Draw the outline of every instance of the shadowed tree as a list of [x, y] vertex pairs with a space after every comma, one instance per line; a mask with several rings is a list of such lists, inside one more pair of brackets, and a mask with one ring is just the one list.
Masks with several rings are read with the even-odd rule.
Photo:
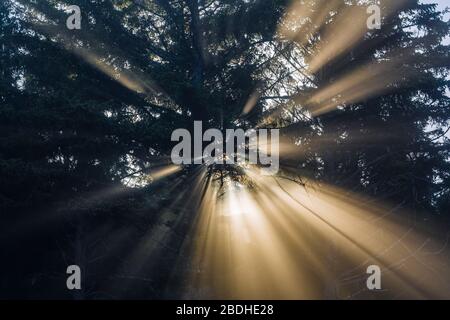
[[[2, 226], [2, 261], [10, 261], [1, 267], [11, 276], [0, 283], [10, 295], [32, 297], [72, 296], [61, 284], [67, 264], [80, 264], [90, 284], [84, 291], [75, 293], [75, 298], [118, 297], [161, 297], [187, 231], [195, 217], [196, 201], [189, 197], [199, 173], [195, 166], [173, 167], [170, 160], [171, 134], [177, 128], [193, 129], [194, 120], [203, 121], [203, 128], [281, 128], [280, 177], [293, 179], [303, 185], [307, 181], [336, 185], [346, 190], [365, 194], [393, 204], [442, 215], [448, 213], [449, 185], [449, 141], [445, 134], [450, 118], [448, 91], [449, 47], [441, 42], [449, 33], [449, 25], [434, 5], [423, 5], [414, 0], [400, 1], [381, 1], [382, 25], [381, 30], [367, 30], [367, 4], [360, 1], [206, 0], [165, 1], [126, 0], [98, 1], [5, 1], [0, 2], [0, 103], [0, 203]], [[160, 264], [149, 261], [146, 273], [130, 273], [132, 259], [121, 258], [152, 229], [157, 237], [161, 225], [170, 230], [170, 236], [160, 241], [158, 253], [151, 257]], [[252, 185], [239, 166], [212, 166], [205, 177], [228, 177]], [[68, 5], [79, 5], [82, 16], [82, 30], [67, 30]]]

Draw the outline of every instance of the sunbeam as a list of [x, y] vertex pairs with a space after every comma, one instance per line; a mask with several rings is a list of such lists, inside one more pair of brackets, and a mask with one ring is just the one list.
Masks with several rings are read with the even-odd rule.
[[430, 235], [408, 220], [394, 221], [386, 208], [374, 203], [365, 205], [362, 199], [334, 188], [322, 185], [307, 189], [289, 180], [262, 176], [248, 168], [247, 174], [256, 181], [256, 189], [251, 191], [229, 180], [223, 197], [219, 197], [217, 187], [210, 183], [199, 209], [199, 218], [193, 231], [192, 268], [185, 294], [185, 298], [200, 298], [211, 297], [223, 299], [303, 299], [326, 298], [333, 293], [342, 298], [362, 298], [369, 294], [369, 290], [364, 290], [366, 277], [365, 268], [376, 263], [384, 268], [384, 284], [391, 289], [381, 294], [386, 297], [407, 298], [444, 298], [448, 291], [450, 277], [444, 272], [448, 266], [448, 253], [445, 249], [445, 239]]

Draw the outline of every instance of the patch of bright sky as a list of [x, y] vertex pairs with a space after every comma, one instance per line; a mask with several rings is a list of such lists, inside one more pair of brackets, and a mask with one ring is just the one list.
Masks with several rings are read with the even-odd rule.
[[[450, 0], [423, 0], [420, 2], [428, 4], [434, 4], [434, 3], [438, 4], [438, 9], [442, 11], [447, 7], [450, 7]], [[450, 19], [450, 12], [444, 15], [444, 20], [447, 21]], [[450, 37], [447, 37], [444, 41], [445, 44], [450, 44]]]
[[[450, 7], [450, 0], [423, 0], [420, 2], [429, 4], [430, 3], [437, 3], [438, 5], [438, 9], [442, 11], [447, 7]], [[444, 20], [447, 21], [450, 19], [450, 13], [448, 13], [444, 15]], [[450, 37], [447, 37], [444, 41], [445, 44], [450, 44]], [[449, 139], [450, 137], [450, 132], [446, 135]], [[450, 92], [447, 91], [447, 94], [450, 95]]]
[[[442, 11], [446, 9], [448, 6], [450, 9], [450, 0], [423, 0], [420, 2], [430, 4], [434, 3], [438, 4], [438, 9]], [[444, 15], [444, 20], [446, 21], [450, 20], [450, 12], [449, 12]], [[444, 44], [450, 44], [450, 37], [448, 37], [444, 40]], [[450, 96], [450, 93], [448, 89], [446, 94]], [[450, 137], [450, 133], [448, 136]]]

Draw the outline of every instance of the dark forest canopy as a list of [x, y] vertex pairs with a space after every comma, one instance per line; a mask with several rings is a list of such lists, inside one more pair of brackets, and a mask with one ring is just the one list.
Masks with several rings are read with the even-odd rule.
[[[176, 1], [86, 0], [54, 1], [2, 0], [0, 5], [0, 216], [2, 229], [26, 233], [38, 225], [52, 229], [34, 245], [51, 248], [43, 253], [38, 249], [28, 258], [13, 254], [11, 259], [18, 262], [35, 261], [38, 265], [61, 250], [74, 257], [82, 255], [79, 233], [93, 235], [82, 240], [89, 243], [123, 223], [145, 228], [165, 209], [177, 214], [191, 207], [170, 206], [197, 173], [195, 166], [183, 168], [165, 179], [157, 179], [159, 168], [170, 165], [171, 133], [178, 128], [192, 128], [195, 119], [212, 128], [280, 128], [280, 176], [295, 176], [312, 183], [325, 183], [425, 214], [447, 217], [450, 211], [450, 142], [447, 134], [450, 118], [449, 96], [450, 47], [442, 42], [450, 33], [449, 24], [435, 5], [421, 4], [416, 0], [392, 1], [380, 0], [383, 17], [381, 30], [366, 30], [367, 3], [363, 1], [319, 0], [290, 1], [284, 0], [182, 0]], [[32, 281], [39, 282], [39, 276], [30, 269], [16, 269], [11, 262], [11, 280], [0, 284], [8, 288], [17, 280], [17, 291]], [[82, 16], [82, 30], [66, 29], [67, 5], [79, 5]], [[244, 180], [240, 168], [230, 167], [225, 172], [232, 178]], [[21, 247], [2, 239], [2, 244], [10, 247], [5, 254]], [[224, 168], [211, 168], [212, 172], [223, 174]], [[18, 280], [20, 274], [28, 274], [29, 278]]]

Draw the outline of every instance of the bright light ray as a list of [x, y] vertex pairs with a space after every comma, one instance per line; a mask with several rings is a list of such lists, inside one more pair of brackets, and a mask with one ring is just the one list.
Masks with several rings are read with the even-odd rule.
[[196, 237], [196, 251], [193, 257], [193, 263], [197, 271], [192, 274], [191, 285], [201, 292], [208, 292], [209, 297], [246, 298], [267, 298], [274, 295], [287, 298], [304, 295], [303, 288], [292, 284], [297, 282], [306, 283], [310, 282], [311, 278], [305, 277], [305, 273], [299, 273], [293, 272], [298, 264], [283, 244], [284, 239], [274, 232], [270, 221], [262, 214], [261, 210], [250, 193], [246, 189], [230, 183], [222, 200], [216, 202], [217, 190], [211, 187], [207, 198], [200, 209], [200, 216], [195, 233]]
[[153, 182], [165, 178], [182, 170], [182, 167], [177, 165], [169, 165], [162, 168], [159, 168], [154, 171], [150, 174], [150, 176]]
[[296, 41], [299, 45], [303, 45], [307, 43], [309, 39], [308, 35], [314, 35], [324, 24], [328, 15], [337, 10], [339, 6], [339, 0], [307, 0], [305, 1], [292, 1], [292, 3], [285, 14], [285, 17], [278, 27], [278, 31], [281, 36], [288, 39]]
[[304, 103], [305, 107], [311, 112], [313, 116], [317, 116], [335, 109], [339, 105], [355, 103], [367, 98], [376, 96], [395, 88], [393, 84], [400, 84], [413, 76], [402, 68], [409, 59], [399, 55], [391, 60], [378, 63], [370, 63], [355, 70], [350, 72], [326, 87], [318, 89], [316, 93]]
[[26, 13], [36, 19], [33, 23], [35, 28], [54, 40], [63, 45], [65, 49], [73, 53], [82, 59], [91, 66], [110, 77], [129, 90], [149, 96], [156, 96], [160, 99], [164, 99], [175, 105], [172, 100], [147, 74], [131, 65], [119, 69], [118, 67], [109, 62], [112, 58], [111, 53], [115, 56], [113, 60], [127, 61], [123, 56], [120, 49], [116, 48], [113, 49], [103, 42], [101, 46], [102, 50], [97, 49], [87, 45], [88, 42], [94, 44], [102, 43], [96, 39], [74, 39], [66, 29], [53, 25], [49, 22], [43, 23], [41, 21], [45, 14], [39, 11], [34, 4], [25, 2], [18, 0], [18, 2], [28, 9]]
[[[93, 48], [87, 48], [72, 42], [74, 41], [63, 34], [59, 28], [48, 26], [36, 26], [37, 28], [52, 37], [58, 37], [58, 39], [65, 49], [75, 54], [93, 67], [116, 81], [126, 88], [132, 91], [148, 95], [161, 93], [161, 89], [145, 75], [131, 69], [123, 69], [119, 70], [108, 62], [108, 55], [102, 54]], [[105, 48], [104, 52], [111, 52], [118, 51]]]
[[[345, 6], [338, 0], [326, 1], [307, 0], [305, 1], [293, 1], [279, 25], [278, 30], [281, 41], [288, 40], [297, 44], [301, 49], [305, 65], [303, 71], [299, 71], [299, 78], [304, 80], [304, 71], [312, 75], [341, 55], [349, 52], [361, 42], [370, 31], [367, 25], [369, 16], [367, 9], [370, 3], [366, 2]], [[415, 74], [402, 66], [407, 66], [411, 59], [401, 52], [397, 52], [396, 56], [380, 58], [378, 62], [371, 62], [348, 72], [334, 80], [332, 84], [316, 88], [314, 92], [300, 92], [291, 96], [296, 106], [301, 106], [305, 115], [318, 116], [331, 111], [337, 108], [385, 93], [414, 78]], [[397, 12], [407, 4], [408, 0], [384, 1], [381, 10], [383, 22]], [[291, 104], [286, 103], [281, 106], [274, 108], [261, 122], [262, 126], [282, 113], [295, 106]], [[245, 107], [254, 106], [254, 99], [250, 98]]]
[[[315, 53], [310, 59], [308, 63], [310, 73], [313, 74], [326, 64], [343, 53], [347, 52], [351, 48], [364, 38], [368, 31], [367, 25], [368, 15], [366, 9], [369, 4], [348, 6], [344, 8], [339, 8], [339, 1], [331, 0], [333, 1], [313, 1], [299, 2], [295, 1], [288, 10], [285, 20], [280, 23], [279, 30], [280, 33], [289, 39], [296, 41], [303, 46], [308, 40], [308, 36], [315, 36], [320, 29], [320, 40], [316, 45], [314, 51]], [[387, 17], [391, 15], [403, 6], [409, 0], [391, 0], [383, 10], [383, 17]], [[329, 25], [325, 24], [327, 17], [334, 14], [333, 23]]]
[[386, 212], [387, 208], [363, 205], [360, 199], [331, 187], [323, 186], [306, 191], [293, 182], [260, 176], [250, 168], [247, 173], [257, 183], [257, 190], [251, 191], [230, 181], [226, 191], [221, 198], [217, 199], [218, 191], [211, 181], [199, 209], [199, 219], [193, 231], [194, 245], [190, 248], [193, 259], [186, 297], [192, 297], [190, 293], [197, 292], [196, 298], [294, 299], [370, 297], [365, 282], [368, 276], [365, 269], [372, 264], [379, 265], [383, 271], [383, 284], [387, 291], [379, 294], [385, 297], [403, 297], [413, 298], [448, 297], [450, 276], [445, 271], [448, 267], [448, 251], [442, 250], [442, 243], [403, 221], [394, 221]]
[[[192, 174], [191, 181], [180, 180], [175, 182], [171, 187], [171, 191], [176, 191], [181, 185], [181, 183], [188, 185], [190, 188], [183, 188], [183, 191], [177, 195], [173, 202], [168, 205], [158, 216], [156, 221], [144, 234], [140, 242], [136, 244], [135, 248], [124, 258], [122, 263], [116, 268], [118, 273], [136, 278], [143, 277], [147, 274], [152, 274], [151, 270], [158, 267], [162, 262], [163, 258], [170, 255], [175, 256], [179, 255], [179, 248], [172, 247], [171, 244], [178, 236], [175, 231], [178, 225], [182, 224], [184, 220], [193, 218], [187, 217], [190, 207], [198, 207], [207, 183], [205, 167], [200, 167]], [[110, 287], [115, 287], [118, 283], [112, 282]], [[128, 288], [120, 288], [125, 290]], [[182, 208], [186, 210], [179, 210]]]

